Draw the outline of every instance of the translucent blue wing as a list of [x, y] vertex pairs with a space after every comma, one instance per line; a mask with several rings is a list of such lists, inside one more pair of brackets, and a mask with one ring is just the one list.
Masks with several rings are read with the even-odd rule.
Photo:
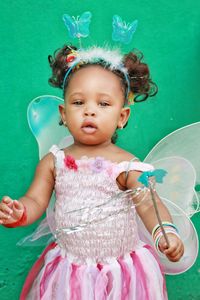
[[65, 14], [64, 16], [63, 14], [63, 19], [64, 23], [68, 30], [69, 34], [70, 37], [72, 38], [76, 38], [77, 36], [77, 27], [76, 20], [72, 17], [67, 14]]
[[131, 42], [133, 35], [135, 32], [137, 28], [138, 22], [137, 20], [134, 21], [130, 24], [128, 24], [122, 21], [121, 17], [117, 15], [114, 15], [113, 18], [113, 24], [112, 22], [113, 28], [112, 37], [113, 41], [120, 42], [125, 44], [129, 44]]
[[32, 100], [28, 107], [27, 112], [28, 123], [31, 130], [37, 141], [39, 150], [39, 157], [42, 158], [49, 150], [52, 145], [55, 144], [62, 146], [67, 143], [63, 142], [69, 139], [71, 140], [70, 135], [67, 129], [63, 126], [59, 125], [60, 118], [59, 109], [59, 105], [65, 104], [64, 103], [63, 99], [55, 96], [46, 95], [40, 96]]
[[71, 38], [84, 38], [88, 36], [89, 34], [89, 27], [91, 20], [91, 16], [93, 15], [89, 12], [85, 12], [79, 17], [80, 16], [76, 17], [78, 18], [72, 17], [67, 14], [64, 15], [63, 18], [64, 23], [68, 30]]
[[78, 29], [79, 35], [79, 37], [86, 37], [88, 36], [90, 32], [89, 31], [89, 27], [91, 20], [91, 16], [93, 15], [89, 12], [84, 12], [80, 17], [77, 22]]

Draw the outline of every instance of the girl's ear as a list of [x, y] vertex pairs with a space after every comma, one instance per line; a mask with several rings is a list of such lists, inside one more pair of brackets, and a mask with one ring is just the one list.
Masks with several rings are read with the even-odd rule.
[[121, 128], [122, 129], [126, 124], [130, 116], [131, 111], [129, 107], [123, 107], [121, 111], [120, 117], [118, 123], [118, 128]]
[[66, 122], [65, 110], [65, 106], [63, 105], [59, 105], [59, 110], [63, 124], [66, 126], [67, 125]]

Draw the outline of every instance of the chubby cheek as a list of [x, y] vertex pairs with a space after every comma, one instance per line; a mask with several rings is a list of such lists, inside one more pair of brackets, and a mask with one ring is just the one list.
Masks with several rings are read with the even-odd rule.
[[67, 125], [68, 129], [72, 132], [78, 129], [79, 127], [80, 129], [80, 122], [78, 122], [78, 117], [77, 119], [73, 118], [67, 118]]
[[114, 113], [112, 117], [113, 118], [109, 118], [108, 123], [108, 124], [111, 128], [112, 126], [115, 131], [116, 129], [117, 128], [119, 123], [121, 123], [121, 116], [119, 111], [118, 111]]
[[81, 116], [80, 112], [75, 111], [77, 112], [72, 111], [74, 110], [67, 109], [66, 112], [66, 121], [68, 125], [73, 124], [75, 125], [76, 123], [77, 125], [80, 124]]

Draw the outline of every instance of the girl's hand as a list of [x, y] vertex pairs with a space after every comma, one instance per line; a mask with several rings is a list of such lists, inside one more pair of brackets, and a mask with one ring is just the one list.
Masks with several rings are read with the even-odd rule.
[[24, 207], [22, 203], [16, 200], [12, 200], [10, 197], [6, 196], [4, 196], [0, 204], [0, 224], [11, 224], [19, 220], [22, 216], [24, 212]]
[[165, 254], [170, 261], [175, 262], [179, 261], [183, 255], [184, 253], [184, 246], [180, 238], [174, 234], [172, 233], [167, 233], [168, 238], [170, 247], [168, 247], [164, 238], [164, 237], [161, 238], [159, 242], [159, 248], [161, 252]]

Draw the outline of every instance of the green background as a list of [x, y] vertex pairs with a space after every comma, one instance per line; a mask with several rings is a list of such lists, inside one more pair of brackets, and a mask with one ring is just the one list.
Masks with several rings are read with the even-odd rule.
[[[159, 93], [151, 100], [134, 106], [128, 127], [120, 135], [118, 144], [143, 159], [149, 151], [162, 137], [176, 129], [199, 120], [200, 114], [199, 98], [200, 90], [200, 0], [171, 1], [157, 0], [90, 1], [86, 0], [69, 1], [57, 0], [20, 0], [14, 1], [5, 0], [1, 2], [0, 17], [0, 49], [1, 57], [0, 80], [0, 168], [1, 174], [0, 197], [7, 194], [16, 199], [24, 193], [30, 184], [38, 158], [37, 144], [29, 130], [26, 117], [27, 106], [32, 99], [40, 95], [51, 94], [61, 96], [61, 91], [51, 88], [47, 82], [50, 72], [46, 57], [70, 39], [62, 21], [62, 14], [79, 15], [85, 11], [90, 10], [93, 14], [90, 37], [82, 43], [86, 46], [93, 44], [102, 46], [107, 42], [111, 45], [111, 24], [113, 15], [118, 14], [129, 23], [137, 17], [139, 24], [131, 45], [123, 47], [123, 52], [135, 47], [141, 50], [150, 66], [152, 77], [159, 87]], [[23, 282], [31, 266], [41, 251], [41, 247], [16, 247], [16, 241], [34, 230], [36, 223], [26, 228], [10, 229], [0, 228], [1, 245], [0, 250], [0, 300], [18, 299]], [[200, 267], [199, 258], [193, 267], [184, 274], [176, 276], [167, 276], [167, 285], [170, 300], [189, 299], [200, 299], [199, 279]], [[198, 231], [200, 223], [196, 215], [193, 220]]]

